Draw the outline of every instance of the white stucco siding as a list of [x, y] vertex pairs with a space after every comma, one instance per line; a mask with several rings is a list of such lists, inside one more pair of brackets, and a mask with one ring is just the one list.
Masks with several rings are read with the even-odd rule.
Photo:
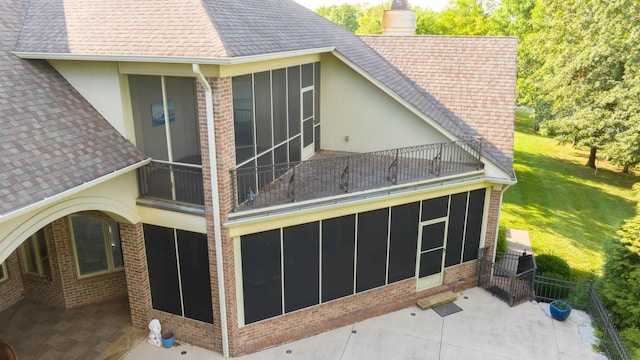
[[117, 221], [131, 223], [136, 223], [141, 220], [136, 208], [137, 188], [137, 179], [135, 171], [132, 171], [89, 188], [69, 195], [52, 202], [43, 201], [41, 206], [36, 206], [30, 211], [5, 221], [0, 217], [0, 263], [6, 259], [10, 254], [30, 236], [44, 226], [59, 218], [81, 211], [95, 210], [104, 212]]
[[105, 62], [71, 61], [67, 61], [51, 60], [51, 65], [117, 130], [124, 136], [134, 142], [134, 136], [132, 123], [125, 114], [123, 107], [122, 94], [120, 76], [117, 63]]
[[447, 138], [421, 118], [342, 62], [331, 55], [323, 55], [322, 60], [321, 87], [321, 134], [322, 148], [340, 151], [365, 152], [433, 143], [448, 142]]

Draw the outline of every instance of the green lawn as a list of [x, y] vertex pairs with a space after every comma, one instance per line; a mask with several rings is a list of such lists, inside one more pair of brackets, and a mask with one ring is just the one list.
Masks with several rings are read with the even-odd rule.
[[604, 245], [617, 236], [616, 231], [624, 220], [635, 215], [635, 200], [631, 186], [639, 179], [635, 176], [626, 175], [602, 160], [597, 161], [599, 169], [595, 171], [585, 166], [589, 149], [577, 149], [567, 145], [559, 145], [555, 139], [544, 137], [533, 131], [527, 112], [518, 110], [516, 114], [515, 155], [515, 171], [519, 182], [506, 191], [501, 216], [501, 223], [507, 227], [528, 230], [535, 255], [545, 253], [555, 255], [567, 260], [573, 270], [576, 280], [584, 278], [590, 274], [601, 275], [604, 258]]

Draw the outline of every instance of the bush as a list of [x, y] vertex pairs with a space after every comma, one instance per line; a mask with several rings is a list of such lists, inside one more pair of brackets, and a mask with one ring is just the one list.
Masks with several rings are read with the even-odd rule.
[[571, 280], [571, 269], [568, 263], [563, 259], [557, 256], [548, 254], [540, 254], [535, 257], [538, 274], [542, 276], [552, 277], [551, 274], [552, 274], [558, 279], [567, 280]]
[[504, 225], [500, 225], [498, 230], [498, 234], [496, 246], [496, 261], [499, 261], [504, 255], [508, 250], [508, 244], [506, 238], [506, 228]]

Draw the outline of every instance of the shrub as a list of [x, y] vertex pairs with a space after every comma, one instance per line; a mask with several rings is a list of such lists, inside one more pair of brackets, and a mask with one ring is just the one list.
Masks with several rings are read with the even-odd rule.
[[508, 250], [508, 244], [506, 238], [506, 228], [504, 225], [500, 225], [498, 230], [498, 234], [496, 246], [496, 261], [499, 261], [504, 255]]
[[571, 278], [571, 269], [568, 263], [563, 259], [557, 256], [548, 254], [542, 254], [535, 256], [536, 264], [538, 273], [542, 276], [552, 277], [549, 275], [553, 274], [557, 279], [568, 280]]

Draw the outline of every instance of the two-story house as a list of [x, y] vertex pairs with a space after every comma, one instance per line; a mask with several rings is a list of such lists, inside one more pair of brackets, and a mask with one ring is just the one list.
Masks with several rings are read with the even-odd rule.
[[0, 4], [0, 165], [0, 310], [27, 297], [68, 309], [127, 295], [134, 327], [145, 328], [153, 317], [175, 330], [180, 340], [234, 356], [324, 331], [409, 305], [422, 297], [450, 288], [476, 285], [476, 258], [493, 256], [503, 191], [516, 180], [512, 169], [515, 98], [516, 42], [515, 38], [384, 36], [359, 38], [290, 0], [177, 0], [133, 2], [126, 0], [3, 0]]

